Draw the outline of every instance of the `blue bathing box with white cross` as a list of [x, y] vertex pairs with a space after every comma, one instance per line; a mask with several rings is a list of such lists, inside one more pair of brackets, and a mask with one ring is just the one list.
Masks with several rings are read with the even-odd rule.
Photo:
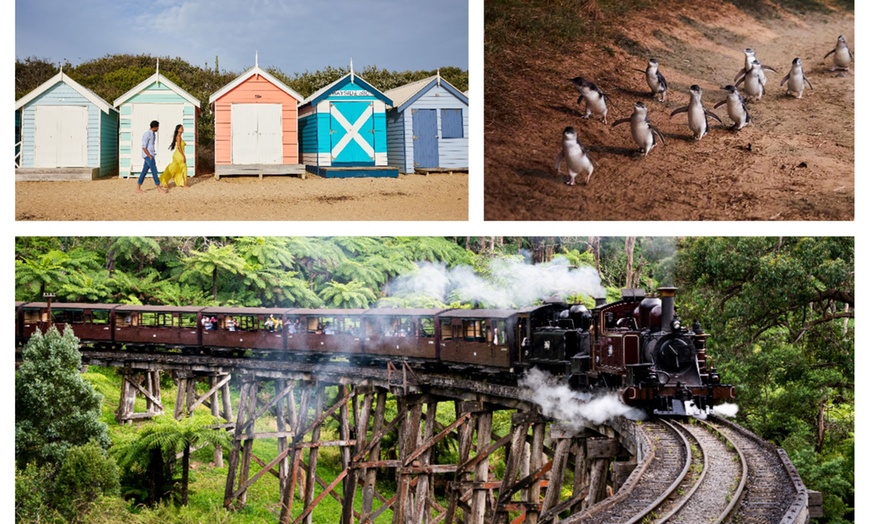
[[300, 151], [300, 157], [309, 172], [328, 177], [398, 177], [398, 170], [387, 165], [386, 107], [392, 105], [392, 101], [379, 90], [354, 73], [351, 68], [351, 72], [317, 91], [301, 103], [298, 111]]

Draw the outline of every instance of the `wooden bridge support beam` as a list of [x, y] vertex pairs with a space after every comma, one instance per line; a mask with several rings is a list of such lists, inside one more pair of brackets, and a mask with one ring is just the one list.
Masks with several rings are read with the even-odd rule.
[[607, 497], [609, 467], [617, 453], [619, 446], [617, 439], [605, 438], [590, 438], [585, 441], [589, 475], [589, 489], [583, 505], [584, 509], [589, 507]]
[[[339, 385], [299, 379], [294, 380], [243, 376], [233, 444], [229, 455], [225, 502], [227, 508], [245, 505], [247, 489], [266, 473], [279, 479], [282, 524], [310, 523], [314, 511], [325, 497], [332, 497], [342, 505], [340, 524], [370, 524], [392, 510], [391, 522], [401, 524], [475, 524], [548, 523], [557, 521], [559, 512], [579, 507], [588, 496], [590, 479], [597, 478], [589, 460], [610, 461], [589, 453], [582, 435], [550, 423], [535, 412], [513, 412], [510, 429], [504, 436], [493, 430], [493, 412], [502, 408], [480, 401], [454, 400], [416, 389]], [[322, 479], [316, 475], [321, 448], [337, 446], [341, 469], [334, 479]], [[435, 446], [450, 438], [457, 440], [458, 459], [455, 464], [435, 464]], [[277, 440], [277, 456], [269, 461], [261, 460], [253, 454], [253, 441], [259, 437]], [[454, 402], [455, 420], [446, 426], [437, 422], [438, 405], [444, 402]], [[376, 481], [386, 472], [396, 483], [396, 493], [388, 498], [377, 492]], [[562, 483], [570, 468], [576, 473], [572, 496], [561, 501]], [[255, 432], [255, 423], [266, 414], [274, 419], [275, 431]], [[504, 455], [505, 473], [498, 479], [491, 470], [492, 457]], [[382, 457], [383, 438], [397, 437], [394, 457]], [[386, 412], [387, 398], [396, 400], [396, 416], [388, 421]], [[321, 430], [328, 419], [337, 421], [330, 438]], [[435, 497], [436, 482], [447, 503], [444, 508]], [[358, 511], [353, 503], [361, 497]], [[260, 470], [252, 470], [253, 463], [259, 464]]]
[[[231, 423], [233, 419], [229, 387], [231, 375], [226, 373], [201, 373], [186, 371], [179, 371], [174, 374], [177, 387], [177, 391], [174, 416], [177, 420], [190, 415], [200, 404], [208, 407], [215, 418], [223, 418], [225, 422]], [[214, 462], [217, 467], [223, 467], [223, 448], [217, 445], [214, 450]], [[196, 385], [198, 381], [206, 381], [209, 389], [197, 398]]]
[[[164, 407], [161, 400], [160, 382], [159, 371], [139, 371], [126, 368], [118, 368], [122, 378], [122, 384], [119, 405], [115, 417], [118, 422], [130, 424], [135, 419], [150, 418], [164, 413]], [[139, 394], [144, 395], [146, 402], [146, 412], [135, 413], [135, 401]]]

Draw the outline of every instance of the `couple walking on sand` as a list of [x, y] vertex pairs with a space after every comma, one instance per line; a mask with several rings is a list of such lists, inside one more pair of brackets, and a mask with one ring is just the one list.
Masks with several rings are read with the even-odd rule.
[[156, 163], [156, 134], [159, 128], [159, 122], [155, 120], [150, 123], [150, 129], [143, 134], [142, 143], [143, 169], [138, 179], [137, 192], [142, 192], [141, 186], [148, 171], [151, 171], [157, 190], [167, 194], [169, 181], [174, 179], [176, 187], [187, 187], [187, 168], [185, 152], [185, 143], [182, 137], [184, 129], [180, 123], [176, 126], [169, 149], [174, 151], [171, 164], [167, 165], [162, 174], [158, 175]]

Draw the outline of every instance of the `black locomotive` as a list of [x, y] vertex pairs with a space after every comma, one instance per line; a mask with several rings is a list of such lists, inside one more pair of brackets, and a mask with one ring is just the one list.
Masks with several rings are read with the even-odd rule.
[[577, 388], [611, 388], [619, 391], [624, 403], [662, 414], [687, 414], [693, 405], [702, 411], [735, 395], [732, 387], [721, 385], [706, 352], [706, 336], [698, 325], [686, 330], [674, 313], [674, 288], [659, 288], [660, 298], [646, 297], [642, 290], [624, 290], [621, 301], [606, 304], [600, 299], [592, 312], [583, 306], [552, 302], [522, 309], [351, 309], [265, 308], [26, 302], [16, 302], [16, 342], [22, 346], [37, 328], [44, 332], [51, 323], [62, 329], [70, 325], [85, 349], [152, 351], [179, 351], [183, 353], [249, 355], [317, 361], [339, 358], [360, 365], [380, 365], [387, 361], [402, 360], [414, 365], [444, 368], [513, 383], [524, 370], [536, 366], [567, 377]]
[[624, 289], [622, 301], [606, 304], [600, 299], [591, 313], [582, 305], [563, 308], [551, 324], [537, 328], [523, 347], [523, 364], [542, 367], [568, 376], [574, 386], [584, 388], [608, 388], [618, 390], [624, 403], [650, 409], [653, 413], [684, 415], [699, 411], [706, 412], [714, 405], [734, 398], [734, 387], [720, 384], [720, 378], [706, 352], [706, 335], [697, 322], [688, 330], [675, 313], [674, 300], [676, 288], [659, 288], [659, 297], [649, 297], [640, 289]]

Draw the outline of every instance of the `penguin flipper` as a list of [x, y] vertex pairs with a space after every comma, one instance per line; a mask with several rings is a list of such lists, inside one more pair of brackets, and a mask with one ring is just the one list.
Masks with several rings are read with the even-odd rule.
[[737, 82], [737, 81], [741, 76], [745, 76], [746, 72], [745, 69], [741, 69], [734, 78], [734, 81]]
[[670, 115], [671, 118], [677, 114], [685, 112], [688, 112], [688, 106], [685, 106], [674, 110]]
[[667, 82], [663, 75], [659, 72], [657, 70], [657, 78], [662, 88], [662, 90], [667, 90], [668, 87]]
[[784, 85], [786, 83], [790, 76], [790, 74], [789, 72], [781, 81], [780, 86]]
[[656, 135], [661, 140], [662, 144], [666, 141], [660, 131], [651, 125], [649, 127], [652, 133], [653, 133], [653, 138], [655, 142]]
[[710, 111], [705, 109], [704, 112], [708, 117], [712, 118], [717, 121], [718, 121], [721, 125], [722, 121], [719, 116], [714, 113]]
[[717, 108], [718, 108], [723, 105], [726, 104], [728, 99], [726, 98], [714, 105], [714, 109]]
[[738, 75], [739, 81], [736, 77], [735, 80], [735, 87], [739, 87], [741, 83], [743, 83], [745, 79], [746, 76], [745, 73], [741, 75]]
[[762, 68], [773, 72], [777, 72], [777, 70], [771, 67], [766, 65], [762, 65]]
[[827, 53], [826, 54], [823, 58], [826, 58], [836, 51], [836, 48], [833, 49]]
[[626, 118], [619, 119], [612, 123], [611, 127], [614, 127], [620, 124], [627, 123], [628, 123], [632, 120], [631, 119], [630, 117]]
[[803, 79], [807, 84], [808, 84], [810, 88], [814, 90], [814, 89], [812, 85], [806, 76], [804, 74]]

